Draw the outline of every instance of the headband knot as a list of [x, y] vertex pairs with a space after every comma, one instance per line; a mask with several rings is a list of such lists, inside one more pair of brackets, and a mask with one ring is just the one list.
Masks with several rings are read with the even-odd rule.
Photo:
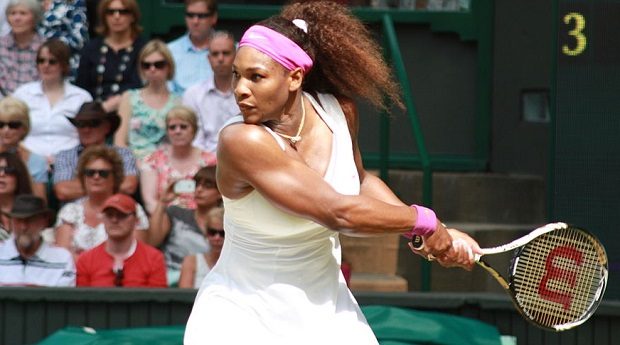
[[[261, 25], [252, 25], [244, 34], [239, 43], [239, 47], [248, 46], [253, 48], [267, 55], [280, 64], [285, 68], [290, 71], [300, 67], [306, 75], [313, 66], [313, 62], [309, 55], [298, 45], [287, 37], [276, 31]], [[307, 31], [307, 23], [300, 19], [306, 26]]]

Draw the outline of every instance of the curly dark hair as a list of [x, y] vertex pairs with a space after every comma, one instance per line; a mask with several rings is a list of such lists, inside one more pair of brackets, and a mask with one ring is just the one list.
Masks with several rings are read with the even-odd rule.
[[101, 159], [112, 165], [113, 185], [113, 194], [118, 193], [122, 182], [124, 178], [123, 161], [119, 154], [112, 148], [102, 145], [98, 145], [96, 146], [88, 147], [81, 153], [78, 161], [77, 172], [77, 176], [84, 189], [85, 187], [85, 170], [87, 165], [97, 159]]
[[[304, 90], [326, 93], [352, 98], [359, 97], [365, 99], [378, 108], [387, 109], [390, 102], [404, 109], [401, 99], [400, 87], [394, 80], [392, 72], [382, 57], [381, 49], [372, 36], [368, 28], [345, 7], [336, 3], [327, 1], [309, 1], [301, 3], [294, 3], [284, 7], [279, 16], [271, 17], [259, 23], [284, 35], [296, 43], [307, 52], [314, 62], [313, 68], [305, 77], [303, 86]], [[293, 19], [304, 19], [308, 25], [307, 34], [292, 23]]]

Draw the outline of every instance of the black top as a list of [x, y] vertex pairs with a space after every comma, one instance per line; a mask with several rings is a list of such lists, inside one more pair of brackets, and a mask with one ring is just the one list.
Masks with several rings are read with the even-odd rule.
[[80, 87], [88, 91], [96, 101], [105, 101], [110, 95], [120, 94], [129, 89], [139, 88], [143, 85], [138, 72], [138, 65], [137, 58], [140, 51], [146, 42], [143, 38], [138, 37], [130, 47], [115, 51], [105, 44], [103, 38], [97, 37], [86, 44], [81, 51], [81, 57], [75, 84]]

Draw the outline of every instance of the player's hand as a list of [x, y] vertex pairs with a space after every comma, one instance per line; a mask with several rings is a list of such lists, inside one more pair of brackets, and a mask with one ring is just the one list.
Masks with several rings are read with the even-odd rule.
[[416, 249], [409, 243], [411, 250], [415, 253], [422, 256], [428, 260], [433, 260], [438, 257], [444, 255], [452, 246], [452, 238], [443, 224], [439, 223], [437, 228], [435, 232], [431, 235], [423, 237], [423, 241], [424, 245], [420, 249]]
[[452, 239], [452, 247], [442, 255], [437, 257], [438, 263], [445, 267], [460, 267], [469, 271], [472, 269], [475, 263], [473, 254], [480, 253], [480, 248], [477, 242], [467, 234], [455, 229], [447, 229]]

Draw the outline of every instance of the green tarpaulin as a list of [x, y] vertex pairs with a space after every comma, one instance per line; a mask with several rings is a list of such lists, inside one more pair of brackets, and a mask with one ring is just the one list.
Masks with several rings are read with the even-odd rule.
[[[362, 309], [381, 345], [409, 345], [413, 344], [426, 345], [501, 345], [500, 336], [496, 328], [488, 324], [475, 320], [452, 315], [433, 312], [426, 312], [386, 306], [366, 306]], [[165, 345], [182, 344], [184, 326], [162, 326], [158, 327], [121, 329], [111, 330], [96, 330], [86, 327], [70, 327], [59, 330], [37, 345], [143, 345]]]

